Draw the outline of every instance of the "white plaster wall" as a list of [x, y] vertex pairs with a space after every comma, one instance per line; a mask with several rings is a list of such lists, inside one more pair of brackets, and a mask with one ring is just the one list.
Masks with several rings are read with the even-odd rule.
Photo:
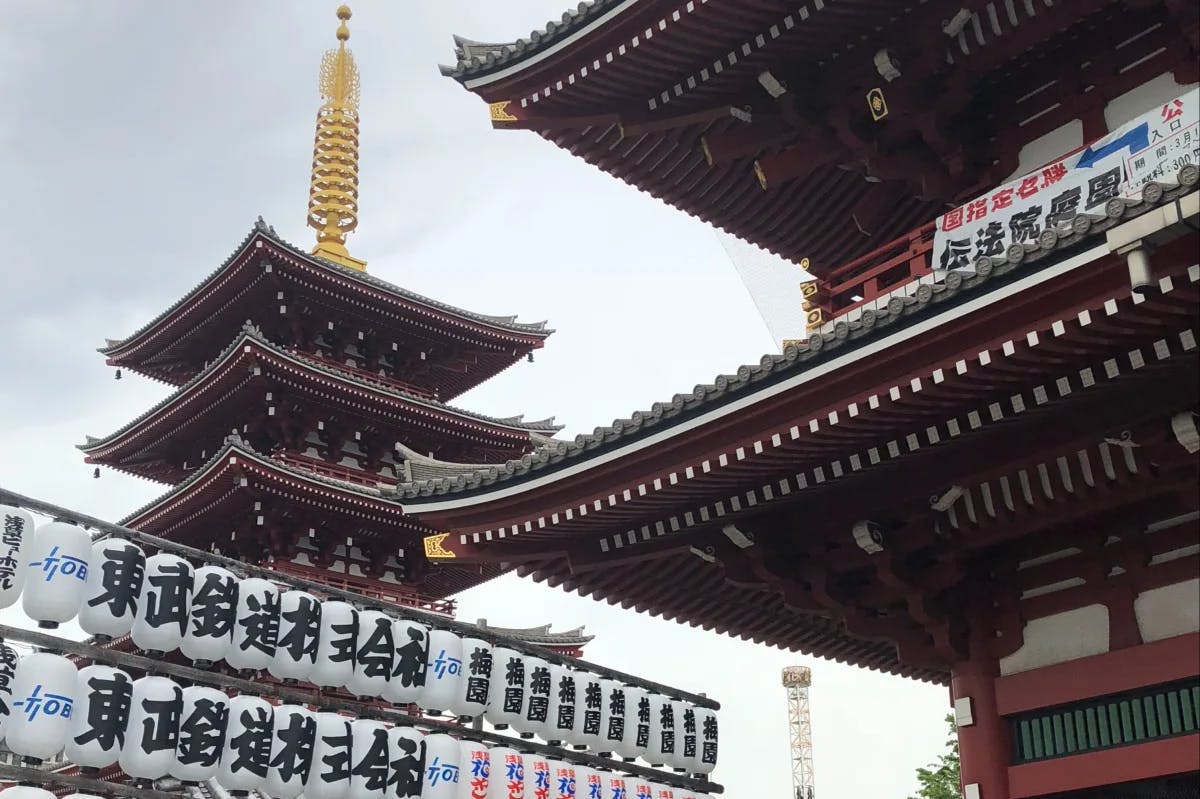
[[1080, 120], [1072, 120], [1066, 124], [1041, 136], [1024, 145], [1019, 152], [1019, 164], [1015, 171], [1006, 178], [1004, 182], [1020, 177], [1083, 146], [1083, 128]]
[[1014, 674], [1107, 652], [1110, 648], [1108, 609], [1103, 605], [1095, 604], [1034, 620], [1026, 624], [1023, 631], [1024, 643], [1020, 649], [1000, 661], [1000, 671], [1002, 675]]
[[1105, 120], [1109, 130], [1114, 130], [1149, 110], [1163, 104], [1197, 86], [1199, 84], [1179, 85], [1170, 73], [1165, 73], [1111, 100], [1105, 108]]
[[1139, 594], [1134, 603], [1135, 613], [1143, 640], [1149, 642], [1200, 631], [1200, 578], [1186, 581], [1150, 590]]

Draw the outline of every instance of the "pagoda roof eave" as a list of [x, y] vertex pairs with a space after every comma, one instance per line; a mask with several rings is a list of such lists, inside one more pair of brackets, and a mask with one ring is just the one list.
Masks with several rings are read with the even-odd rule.
[[550, 629], [552, 625], [548, 624], [530, 628], [509, 628], [489, 625], [485, 628], [491, 632], [522, 640], [528, 643], [546, 646], [582, 646], [594, 640], [594, 636], [585, 634], [583, 626], [568, 630], [555, 632]]
[[[766, 354], [755, 364], [742, 365], [734, 374], [717, 376], [712, 383], [698, 385], [689, 393], [676, 394], [669, 402], [660, 402], [574, 439], [542, 447], [532, 453], [476, 473], [411, 484], [401, 489], [403, 501], [415, 512], [434, 512], [485, 504], [538, 489], [652, 446], [666, 445], [700, 426], [717, 422], [758, 403], [893, 348], [1017, 293], [1110, 255], [1103, 232], [1130, 219], [1107, 219], [1091, 228], [1086, 235], [1061, 238], [1052, 249], [1029, 254], [1020, 265], [1003, 264], [989, 275], [945, 275], [931, 284], [923, 302], [904, 287], [878, 300], [867, 325], [862, 315], [841, 322], [834, 334], [818, 334], [797, 346], [789, 345], [782, 354]], [[1169, 200], [1164, 196], [1159, 205], [1174, 202], [1182, 193], [1175, 193]], [[1132, 217], [1158, 206], [1145, 206]]]
[[458, 320], [462, 324], [509, 339], [517, 338], [537, 345], [554, 332], [545, 322], [519, 323], [514, 316], [500, 317], [474, 313], [418, 294], [364, 272], [346, 267], [308, 253], [286, 241], [260, 218], [235, 251], [215, 270], [173, 304], [144, 326], [125, 338], [118, 340], [109, 339], [97, 351], [114, 361], [121, 359], [170, 323], [182, 309], [207, 293], [225, 273], [244, 263], [249, 252], [265, 245], [273, 246], [286, 256], [299, 259], [325, 274], [383, 292], [403, 303]]
[[552, 434], [563, 428], [551, 419], [525, 422], [519, 417], [496, 418], [461, 409], [433, 399], [410, 393], [381, 381], [376, 382], [335, 368], [303, 355], [286, 350], [272, 343], [251, 326], [247, 326], [235, 340], [199, 373], [162, 401], [111, 434], [100, 438], [88, 436], [86, 442], [76, 447], [89, 456], [102, 455], [157, 421], [172, 415], [194, 394], [199, 394], [212, 383], [214, 376], [246, 357], [266, 357], [286, 364], [307, 374], [335, 380], [341, 385], [371, 392], [385, 398], [458, 420], [464, 425], [489, 429], [498, 435], [504, 434], [528, 436], [532, 433]]

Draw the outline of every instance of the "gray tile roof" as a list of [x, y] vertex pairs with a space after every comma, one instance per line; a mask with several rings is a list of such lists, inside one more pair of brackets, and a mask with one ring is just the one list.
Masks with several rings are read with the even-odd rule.
[[827, 359], [940, 312], [944, 308], [1003, 285], [1011, 273], [1085, 244], [1096, 244], [1105, 230], [1192, 191], [1198, 181], [1196, 166], [1181, 169], [1178, 188], [1162, 192], [1159, 197], [1135, 203], [1113, 200], [1108, 203], [1104, 217], [1077, 215], [1070, 225], [1046, 233], [1017, 259], [981, 257], [972, 270], [935, 273], [935, 282], [921, 284], [910, 296], [892, 296], [883, 307], [863, 311], [856, 320], [836, 320], [831, 330], [812, 334], [806, 342], [786, 348], [782, 354], [765, 354], [757, 363], [740, 366], [735, 373], [718, 375], [711, 383], [696, 385], [693, 389], [595, 429], [591, 434], [578, 434], [573, 441], [550, 441], [523, 457], [469, 472], [461, 469], [401, 485], [395, 490], [415, 514], [420, 512], [420, 501], [455, 493], [486, 490], [489, 486], [566, 466], [645, 435], [674, 425], [759, 388], [764, 387], [820, 364]]
[[[554, 424], [554, 417], [525, 423], [522, 416], [493, 417], [458, 408], [433, 399], [405, 391], [383, 380], [372, 380], [360, 375], [345, 372], [301, 353], [287, 351], [268, 340], [257, 327], [246, 323], [239, 335], [203, 369], [169, 396], [110, 435], [100, 438], [86, 435], [86, 442], [76, 448], [86, 451], [94, 449], [124, 434], [172, 403], [177, 396], [208, 379], [225, 358], [248, 340], [254, 340], [264, 348], [281, 356], [297, 359], [319, 372], [421, 405], [482, 422], [529, 431], [533, 441], [547, 441], [545, 434], [553, 434], [564, 426]], [[534, 439], [534, 433], [544, 434]]]
[[98, 350], [106, 354], [139, 337], [168, 318], [192, 296], [229, 266], [246, 248], [256, 236], [262, 236], [296, 257], [350, 280], [364, 283], [405, 301], [435, 309], [459, 317], [510, 332], [545, 337], [554, 332], [546, 326], [546, 321], [531, 323], [516, 322], [516, 316], [497, 316], [474, 313], [415, 293], [365, 272], [347, 267], [313, 255], [286, 241], [260, 217], [250, 231], [222, 264], [165, 310], [139, 330], [120, 340], [106, 339], [106, 345]]
[[558, 632], [551, 631], [549, 624], [528, 628], [508, 628], [489, 625], [485, 628], [489, 631], [519, 639], [528, 643], [555, 646], [575, 645], [580, 646], [594, 640], [594, 636], [585, 634], [583, 626], [572, 629]]
[[585, 0], [572, 9], [565, 11], [559, 19], [548, 21], [543, 28], [533, 30], [528, 36], [512, 42], [490, 43], [475, 41], [457, 35], [453, 36], [455, 47], [456, 62], [454, 66], [441, 65], [440, 69], [443, 75], [460, 79], [465, 79], [474, 75], [491, 71], [521, 60], [537, 53], [601, 15], [625, 0]]

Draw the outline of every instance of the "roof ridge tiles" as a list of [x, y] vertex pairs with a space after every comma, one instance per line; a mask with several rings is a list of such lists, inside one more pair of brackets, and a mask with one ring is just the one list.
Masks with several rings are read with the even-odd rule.
[[765, 353], [756, 364], [742, 364], [733, 375], [719, 374], [711, 384], [697, 385], [691, 394], [676, 393], [669, 402], [654, 402], [648, 411], [635, 411], [631, 416], [594, 429], [591, 434], [580, 433], [571, 441], [560, 441], [534, 450], [543, 457], [526, 461], [509, 461], [498, 468], [495, 476], [471, 485], [444, 481], [423, 485], [416, 482], [396, 487], [397, 494], [411, 500], [467, 490], [505, 480], [594, 453], [602, 447], [661, 425], [673, 425], [704, 409], [728, 400], [729, 396], [769, 378], [783, 378], [829, 357], [831, 353], [842, 354], [847, 346], [856, 346], [895, 331], [897, 324], [913, 324], [944, 303], [979, 291], [986, 283], [998, 288], [998, 278], [1076, 247], [1085, 241], [1102, 237], [1105, 230], [1194, 191], [1194, 185], [1181, 185], [1163, 193], [1157, 201], [1122, 206], [1121, 217], [1089, 218], [1086, 225], [1068, 227], [1054, 239], [1053, 245], [1027, 252], [1015, 263], [1002, 258], [989, 259], [985, 269], [978, 265], [969, 272], [935, 272], [920, 281], [931, 289], [911, 296], [901, 296], [911, 283], [878, 300], [875, 308], [865, 308], [837, 319], [823, 332], [814, 332], [806, 342], [787, 346], [781, 354]]

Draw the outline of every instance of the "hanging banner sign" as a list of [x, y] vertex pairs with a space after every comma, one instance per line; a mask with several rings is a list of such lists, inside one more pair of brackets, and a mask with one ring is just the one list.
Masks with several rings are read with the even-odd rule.
[[1200, 91], [1192, 91], [1145, 113], [1080, 151], [1006, 184], [966, 204], [947, 212], [936, 220], [933, 259], [934, 269], [952, 270], [971, 267], [981, 257], [1004, 258], [1009, 248], [1017, 244], [1031, 249], [1043, 231], [1070, 224], [1076, 214], [1104, 217], [1106, 203], [1114, 198], [1139, 199], [1143, 188], [1150, 181], [1170, 182], [1184, 165], [1200, 163]]

